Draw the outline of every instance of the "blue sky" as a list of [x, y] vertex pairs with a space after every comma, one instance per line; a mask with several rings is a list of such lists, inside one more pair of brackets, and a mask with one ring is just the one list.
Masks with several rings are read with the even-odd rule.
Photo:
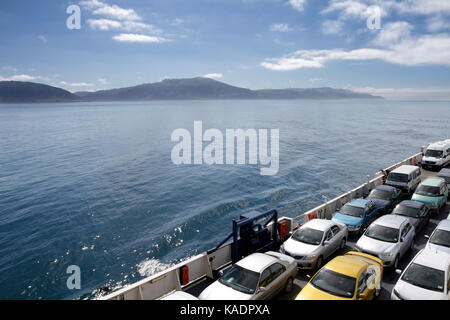
[[[235, 85], [255, 89], [265, 88], [316, 87], [329, 86], [379, 94], [391, 99], [450, 99], [450, 1], [434, 0], [177, 0], [81, 0], [77, 1], [33, 0], [1, 0], [0, 5], [0, 80], [25, 80], [46, 83], [74, 91], [106, 89], [159, 81], [165, 78], [178, 78], [206, 76]], [[69, 5], [78, 5], [81, 10], [81, 30], [69, 30], [66, 26], [67, 15], [66, 10]]]

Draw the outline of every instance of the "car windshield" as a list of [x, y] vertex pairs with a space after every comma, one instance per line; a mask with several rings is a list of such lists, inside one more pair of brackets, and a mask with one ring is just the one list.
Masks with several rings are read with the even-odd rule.
[[442, 246], [449, 247], [450, 247], [450, 231], [439, 229], [437, 229], [433, 234], [430, 239], [430, 243]]
[[403, 216], [415, 218], [419, 217], [419, 215], [421, 208], [411, 207], [404, 205], [398, 204], [393, 211], [393, 214], [401, 215]]
[[397, 173], [393, 172], [394, 173], [390, 173], [387, 180], [389, 181], [398, 182], [408, 182], [408, 175], [406, 174]]
[[219, 280], [219, 282], [236, 290], [248, 294], [253, 294], [255, 291], [258, 283], [259, 277], [259, 273], [248, 270], [241, 267], [237, 265], [235, 265], [225, 273]]
[[404, 281], [416, 286], [430, 290], [439, 292], [443, 292], [444, 288], [444, 271], [424, 266], [413, 262], [405, 272], [401, 279]]
[[443, 154], [443, 151], [435, 150], [428, 150], [425, 152], [425, 156], [427, 157], [442, 158]]
[[364, 234], [364, 235], [371, 238], [382, 241], [396, 243], [398, 242], [399, 230], [397, 229], [379, 225], [375, 224], [371, 224]]
[[353, 206], [348, 204], [345, 204], [339, 211], [339, 213], [351, 216], [359, 217], [363, 217], [364, 213], [364, 208], [358, 207]]
[[318, 272], [316, 276], [311, 280], [311, 284], [315, 287], [319, 289], [328, 293], [342, 297], [348, 298], [352, 298], [354, 294], [356, 282], [356, 279], [333, 271], [326, 268], [324, 268]]
[[415, 192], [417, 194], [425, 196], [438, 196], [440, 193], [440, 188], [435, 186], [422, 185], [422, 184], [418, 186]]
[[301, 242], [309, 244], [318, 245], [320, 244], [323, 237], [323, 231], [321, 231], [309, 228], [301, 228], [294, 233], [292, 237], [293, 239], [298, 241]]
[[368, 197], [371, 198], [380, 199], [390, 201], [392, 198], [392, 194], [390, 191], [375, 189], [370, 192]]

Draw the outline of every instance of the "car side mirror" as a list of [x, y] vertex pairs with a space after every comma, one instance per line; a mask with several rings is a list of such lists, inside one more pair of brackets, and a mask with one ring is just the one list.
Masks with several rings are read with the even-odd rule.
[[289, 233], [289, 236], [293, 236], [291, 235], [295, 232], [292, 231], [289, 231], [288, 235]]
[[400, 242], [404, 242], [404, 238], [402, 236], [400, 239]]
[[309, 279], [311, 279], [311, 275], [310, 274], [306, 274], [306, 277]]
[[259, 289], [259, 293], [263, 293], [267, 291], [266, 287], [260, 287]]
[[367, 295], [364, 293], [358, 293], [357, 295], [357, 299], [359, 299], [363, 300], [367, 299]]
[[323, 246], [329, 245], [330, 243], [330, 241], [326, 240], [323, 241]]
[[219, 270], [218, 273], [221, 278], [224, 274], [224, 271], [223, 270]]
[[424, 235], [425, 238], [429, 239], [430, 237], [430, 235]]
[[401, 275], [402, 271], [401, 269], [396, 269], [395, 272], [399, 275]]

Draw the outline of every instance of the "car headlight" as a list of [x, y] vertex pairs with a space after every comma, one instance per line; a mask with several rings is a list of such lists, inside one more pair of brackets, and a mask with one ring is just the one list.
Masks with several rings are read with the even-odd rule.
[[312, 254], [314, 255], [309, 255], [305, 256], [305, 259], [310, 260], [315, 258], [319, 255], [316, 254]]
[[359, 230], [361, 227], [361, 225], [357, 225], [355, 226], [348, 226], [348, 229], [351, 230]]
[[429, 206], [432, 208], [437, 208], [437, 204], [433, 203], [432, 202]]
[[383, 257], [387, 257], [388, 258], [393, 256], [395, 254], [393, 252], [389, 252], [387, 253], [383, 253], [382, 255]]

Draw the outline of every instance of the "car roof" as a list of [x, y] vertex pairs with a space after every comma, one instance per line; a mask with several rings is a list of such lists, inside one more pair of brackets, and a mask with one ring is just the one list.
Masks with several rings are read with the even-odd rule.
[[393, 228], [398, 228], [407, 221], [409, 221], [410, 220], [406, 217], [402, 216], [393, 214], [389, 214], [380, 217], [373, 222], [375, 224]]
[[327, 230], [329, 227], [336, 224], [334, 221], [326, 219], [312, 219], [305, 223], [301, 228], [309, 228], [318, 230], [323, 231]]
[[441, 151], [449, 147], [450, 145], [450, 144], [449, 140], [445, 140], [443, 141], [439, 141], [431, 144], [425, 149], [428, 150], [436, 150]]
[[441, 220], [437, 226], [436, 228], [438, 229], [447, 230], [445, 231], [450, 231], [450, 220], [446, 219], [447, 220]]
[[426, 266], [445, 271], [447, 271], [450, 264], [450, 256], [448, 253], [427, 247], [419, 252], [414, 258], [413, 262], [421, 265]]
[[450, 177], [450, 169], [448, 168], [445, 168], [441, 169], [437, 175], [438, 176], [446, 177]]
[[425, 205], [424, 203], [412, 200], [404, 200], [399, 203], [399, 204], [403, 206], [411, 207], [416, 208], [420, 208], [424, 206]]
[[326, 264], [325, 268], [329, 269], [335, 272], [349, 276], [357, 278], [360, 273], [368, 266], [368, 262], [359, 256], [355, 255], [342, 255], [336, 257]]
[[279, 260], [276, 257], [272, 256], [262, 253], [254, 253], [250, 255], [237, 262], [236, 264], [241, 267], [254, 272], [260, 273], [269, 265]]
[[418, 169], [419, 169], [419, 167], [411, 165], [403, 165], [397, 168], [390, 172], [408, 174]]
[[368, 202], [372, 202], [370, 200], [366, 199], [354, 199], [346, 203], [353, 206], [365, 208]]
[[391, 192], [394, 191], [396, 188], [395, 187], [387, 185], [380, 185], [374, 188], [378, 190], [391, 191]]
[[438, 186], [444, 182], [446, 181], [439, 177], [429, 177], [427, 178], [421, 182], [422, 185], [433, 186]]

